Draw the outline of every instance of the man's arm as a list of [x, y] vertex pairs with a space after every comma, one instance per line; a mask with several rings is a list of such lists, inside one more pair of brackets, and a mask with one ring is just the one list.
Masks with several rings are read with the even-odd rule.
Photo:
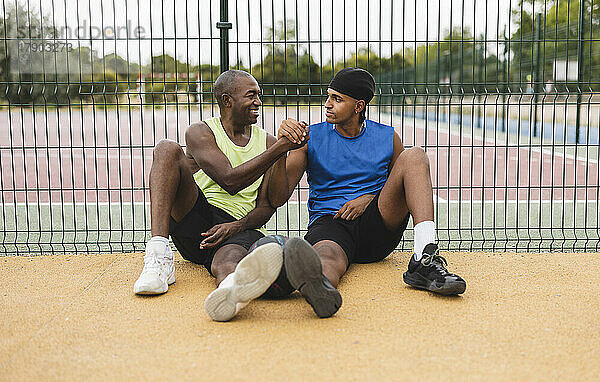
[[288, 140], [282, 140], [275, 142], [264, 152], [247, 162], [234, 168], [232, 166], [225, 154], [218, 148], [215, 138], [211, 130], [204, 122], [193, 124], [187, 129], [185, 137], [187, 148], [187, 155], [193, 159], [199, 168], [231, 195], [235, 194], [247, 187], [266, 172], [280, 156], [284, 155], [289, 150], [299, 146]]
[[[259, 228], [264, 225], [268, 221], [275, 211], [269, 202], [268, 195], [268, 186], [273, 175], [272, 172], [272, 167], [265, 173], [259, 189], [255, 208], [243, 218], [239, 220], [240, 223], [243, 229], [242, 230]], [[267, 138], [267, 147], [271, 147], [277, 143], [277, 139], [268, 133]]]
[[402, 142], [397, 132], [394, 131], [393, 140], [393, 154], [389, 167], [388, 172], [390, 172], [398, 157], [404, 150], [404, 147]]
[[275, 209], [270, 205], [267, 194], [269, 178], [272, 176], [270, 169], [265, 175], [261, 184], [255, 208], [243, 218], [239, 220], [242, 230], [259, 228], [266, 224], [274, 213]]
[[[271, 179], [268, 185], [268, 195], [271, 205], [276, 208], [284, 204], [288, 200], [306, 169], [307, 163], [307, 146], [305, 143], [303, 146], [292, 151], [288, 155], [284, 155], [273, 165]], [[294, 133], [299, 130], [303, 130], [308, 131], [308, 125], [304, 122], [299, 122], [292, 119], [288, 119], [283, 121], [278, 131], [278, 140], [292, 140], [296, 139]], [[305, 138], [309, 139], [308, 133]]]
[[[259, 189], [255, 208], [250, 211], [246, 216], [241, 219], [228, 223], [218, 224], [212, 227], [206, 232], [202, 234], [205, 238], [200, 245], [200, 249], [216, 247], [233, 235], [248, 229], [257, 229], [267, 223], [275, 211], [269, 202], [267, 193], [269, 181], [272, 175], [272, 169], [269, 169], [264, 176]], [[267, 143], [268, 147], [275, 144], [276, 139], [272, 136], [268, 134]]]
[[267, 192], [267, 183], [271, 170], [268, 170], [260, 186], [255, 208], [251, 210], [248, 214], [241, 219], [228, 223], [218, 224], [212, 227], [206, 232], [201, 234], [205, 237], [200, 245], [200, 249], [205, 249], [218, 246], [230, 237], [240, 232], [250, 229], [257, 229], [266, 224], [275, 211], [268, 201]]

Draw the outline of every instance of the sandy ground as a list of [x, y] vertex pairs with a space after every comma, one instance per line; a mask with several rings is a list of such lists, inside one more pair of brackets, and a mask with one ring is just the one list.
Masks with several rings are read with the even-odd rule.
[[252, 302], [230, 323], [212, 323], [202, 309], [205, 296], [214, 288], [214, 281], [203, 268], [178, 258], [176, 266], [177, 281], [165, 295], [154, 297], [136, 297], [131, 288], [142, 267], [142, 254], [17, 257], [0, 257], [0, 333], [0, 380], [12, 381], [23, 380], [313, 380], [600, 380], [600, 299], [596, 290], [600, 282], [600, 254], [455, 253], [446, 254], [452, 269], [467, 279], [467, 292], [461, 297], [441, 297], [407, 287], [401, 279], [409, 254], [395, 253], [379, 264], [353, 266], [339, 285], [344, 301], [341, 310], [330, 319], [318, 319], [299, 294], [285, 300], [260, 300]]

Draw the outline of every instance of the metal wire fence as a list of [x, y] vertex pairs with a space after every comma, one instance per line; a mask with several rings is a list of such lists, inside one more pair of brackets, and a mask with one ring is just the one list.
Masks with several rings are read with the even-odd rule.
[[[148, 175], [152, 162], [152, 150], [158, 141], [167, 137], [185, 146], [184, 133], [189, 124], [218, 114], [211, 87], [221, 70], [231, 67], [249, 71], [257, 78], [264, 92], [260, 124], [273, 135], [282, 119], [291, 117], [319, 123], [323, 118], [324, 95], [334, 72], [348, 65], [368, 69], [377, 81], [377, 95], [368, 109], [368, 118], [395, 126], [405, 146], [421, 145], [430, 157], [438, 234], [442, 249], [460, 250], [597, 251], [600, 245], [599, 175], [600, 83], [600, 0], [509, 0], [343, 1], [339, 0], [149, 1], [3, 0], [0, 18], [0, 254], [121, 252], [142, 250], [149, 234], [149, 208]], [[275, 233], [300, 236], [306, 231], [308, 187], [304, 178], [288, 203], [278, 210], [266, 228]], [[412, 229], [407, 231], [399, 249], [412, 249]]]

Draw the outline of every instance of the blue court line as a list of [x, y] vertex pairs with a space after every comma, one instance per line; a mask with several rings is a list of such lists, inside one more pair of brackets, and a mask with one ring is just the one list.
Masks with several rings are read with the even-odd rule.
[[[518, 135], [525, 137], [529, 137], [533, 135], [533, 122], [529, 120], [507, 119], [507, 131], [503, 131], [503, 119], [499, 117], [480, 117], [463, 114], [461, 119], [461, 115], [454, 113], [450, 115], [450, 122], [453, 124], [476, 128], [480, 129], [484, 127], [488, 131], [508, 132], [509, 134]], [[563, 143], [572, 144], [576, 143], [576, 125], [566, 125], [562, 123], [543, 122], [537, 122], [536, 125], [537, 138], [542, 138], [546, 140], [553, 140], [554, 143]], [[599, 144], [599, 128], [580, 125], [580, 144]], [[424, 112], [404, 112], [404, 118], [414, 118], [431, 121], [447, 122], [447, 114], [443, 113], [428, 112], [426, 116]], [[397, 112], [396, 115], [403, 115]], [[566, 143], [565, 140], [565, 131], [566, 133]]]

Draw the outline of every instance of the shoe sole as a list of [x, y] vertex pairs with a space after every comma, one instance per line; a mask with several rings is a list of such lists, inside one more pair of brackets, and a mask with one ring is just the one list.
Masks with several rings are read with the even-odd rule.
[[429, 291], [443, 295], [456, 295], [464, 293], [466, 289], [466, 283], [459, 281], [450, 282], [446, 281], [443, 286], [437, 286], [434, 281], [430, 282], [422, 277], [416, 277], [412, 275], [407, 272], [403, 273], [403, 279], [405, 283], [415, 288]]
[[341, 295], [337, 289], [327, 287], [323, 282], [322, 267], [320, 259], [312, 246], [304, 240], [299, 238], [290, 238], [286, 243], [284, 247], [284, 261], [286, 273], [291, 285], [301, 293], [306, 300], [311, 306], [318, 317], [323, 318], [331, 317], [338, 311], [342, 303], [342, 299]]
[[254, 251], [240, 261], [236, 267], [234, 274], [234, 281], [232, 287], [222, 288], [217, 288], [207, 296], [204, 306], [206, 312], [212, 320], [219, 321], [227, 321], [234, 317], [237, 312], [235, 307], [239, 303], [245, 303], [262, 295], [277, 278], [281, 270], [283, 263], [283, 251], [281, 245], [274, 243], [268, 243], [256, 248]]
[[168, 286], [174, 283], [175, 283], [175, 273], [173, 268], [173, 271], [169, 274], [166, 285], [162, 285], [159, 289], [152, 289], [146, 286], [145, 286], [138, 288], [134, 285], [134, 293], [140, 295], [157, 295], [166, 293], [168, 290]]

